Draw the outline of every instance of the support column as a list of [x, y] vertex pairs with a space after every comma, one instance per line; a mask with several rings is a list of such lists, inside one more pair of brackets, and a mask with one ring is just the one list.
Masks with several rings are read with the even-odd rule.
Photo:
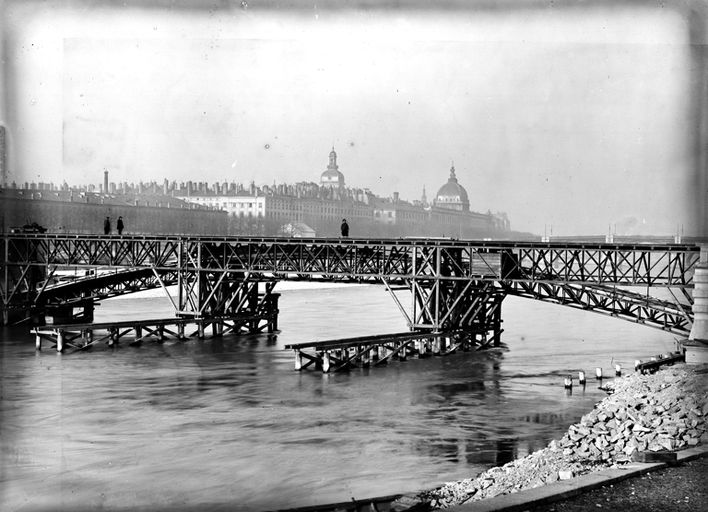
[[331, 368], [330, 351], [329, 350], [325, 350], [323, 355], [322, 370], [323, 373], [329, 373], [329, 372]]
[[708, 363], [708, 244], [701, 246], [700, 260], [693, 277], [694, 282], [693, 299], [694, 301], [692, 309], [694, 316], [692, 328], [687, 341], [684, 343], [686, 363], [691, 364]]
[[408, 343], [412, 343], [407, 341], [406, 341], [397, 342], [399, 343], [400, 350], [398, 352], [398, 359], [401, 361], [405, 361], [407, 357], [407, 352], [408, 348], [407, 347]]
[[498, 347], [501, 342], [501, 327], [502, 319], [501, 315], [502, 311], [502, 302], [503, 298], [494, 298], [498, 302], [493, 314], [493, 319], [492, 323], [493, 327], [493, 346]]
[[62, 352], [63, 350], [63, 337], [64, 335], [63, 330], [58, 330], [57, 333], [57, 352]]

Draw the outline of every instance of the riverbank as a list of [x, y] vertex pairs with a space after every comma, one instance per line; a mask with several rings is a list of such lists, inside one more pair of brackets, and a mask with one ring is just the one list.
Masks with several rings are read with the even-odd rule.
[[426, 504], [432, 509], [440, 509], [542, 486], [608, 468], [622, 467], [633, 460], [640, 460], [650, 454], [662, 454], [699, 445], [708, 445], [708, 365], [692, 366], [681, 365], [664, 369], [652, 374], [635, 373], [608, 382], [605, 386], [610, 395], [602, 400], [576, 424], [572, 425], [560, 440], [555, 440], [543, 449], [499, 467], [492, 468], [473, 478], [447, 483], [437, 489], [420, 493], [416, 498], [419, 505]]

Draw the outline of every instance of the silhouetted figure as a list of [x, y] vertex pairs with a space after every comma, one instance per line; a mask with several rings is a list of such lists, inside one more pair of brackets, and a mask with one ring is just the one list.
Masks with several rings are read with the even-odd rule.
[[119, 216], [119, 217], [116, 224], [117, 231], [119, 235], [123, 235], [122, 234], [124, 228], [124, 224], [122, 218], [122, 216]]
[[341, 233], [342, 237], [348, 237], [349, 235], [349, 226], [345, 218], [342, 220], [341, 229]]
[[107, 216], [104, 221], [104, 234], [108, 235], [111, 231], [111, 227], [110, 218]]

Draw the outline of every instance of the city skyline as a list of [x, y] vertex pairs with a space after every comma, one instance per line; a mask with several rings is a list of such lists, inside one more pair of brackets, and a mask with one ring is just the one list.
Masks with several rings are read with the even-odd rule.
[[334, 144], [348, 185], [415, 201], [425, 188], [430, 196], [445, 183], [453, 160], [460, 183], [468, 190], [472, 211], [506, 211], [516, 229], [539, 232], [552, 225], [555, 233], [606, 233], [611, 225], [640, 234], [674, 234], [681, 225], [689, 234], [695, 224], [690, 177], [693, 164], [689, 136], [689, 51], [685, 41], [686, 24], [678, 14], [657, 9], [565, 10], [512, 12], [380, 9], [362, 11], [258, 8], [189, 11], [97, 8], [78, 16], [77, 3], [52, 3], [30, 12], [18, 2], [9, 2], [8, 72], [13, 78], [5, 85], [10, 101], [2, 120], [9, 128], [9, 181], [96, 182], [105, 168], [117, 182], [156, 179], [256, 183], [316, 181], [327, 164], [327, 153]]

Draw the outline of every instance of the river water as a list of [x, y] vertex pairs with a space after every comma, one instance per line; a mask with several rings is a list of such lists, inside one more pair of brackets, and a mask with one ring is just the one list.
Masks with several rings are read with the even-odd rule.
[[[371, 284], [321, 288], [284, 287], [280, 301], [280, 332], [275, 336], [260, 335], [120, 346], [113, 350], [102, 344], [89, 351], [58, 354], [49, 348], [37, 353], [27, 329], [2, 331], [0, 425], [0, 507], [4, 510], [93, 510], [98, 508], [136, 510], [227, 510], [260, 511], [344, 501], [432, 488], [445, 481], [466, 478], [537, 449], [558, 437], [604, 396], [594, 378], [595, 366], [612, 376], [616, 362], [630, 370], [635, 359], [674, 349], [674, 337], [660, 331], [591, 313], [514, 297], [504, 299], [504, 349], [394, 362], [386, 366], [328, 375], [312, 371], [295, 372], [293, 354], [283, 348], [289, 343], [407, 330], [401, 315], [384, 288]], [[158, 297], [112, 299], [97, 308], [96, 321], [172, 316], [168, 300]], [[581, 369], [588, 375], [588, 386], [566, 392], [562, 378]]]

